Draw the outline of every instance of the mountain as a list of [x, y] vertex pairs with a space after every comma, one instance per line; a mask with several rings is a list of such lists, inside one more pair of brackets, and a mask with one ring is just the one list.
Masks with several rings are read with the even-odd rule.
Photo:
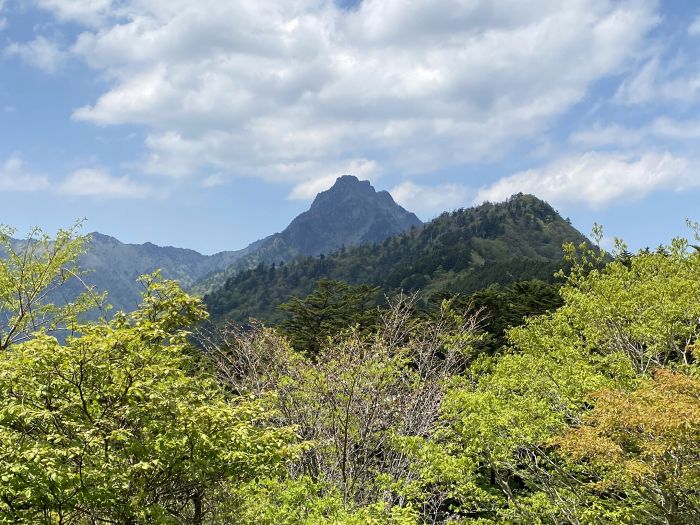
[[222, 285], [230, 277], [241, 271], [255, 267], [262, 263], [268, 264], [291, 260], [300, 256], [312, 256], [331, 252], [346, 247], [368, 243], [376, 243], [422, 224], [417, 217], [397, 204], [387, 191], [377, 192], [368, 181], [360, 181], [355, 176], [345, 175], [338, 178], [330, 189], [318, 194], [309, 209], [298, 216], [280, 233], [276, 233], [258, 242], [255, 248], [248, 247], [249, 253], [237, 259], [225, 272], [213, 275], [195, 285], [194, 290], [202, 294]]
[[[139, 304], [141, 288], [137, 281], [139, 276], [161, 269], [164, 277], [178, 280], [184, 288], [197, 290], [197, 286], [207, 289], [237, 272], [263, 263], [285, 261], [301, 255], [314, 255], [365, 242], [377, 242], [422, 223], [417, 217], [396, 204], [386, 191], [376, 192], [368, 181], [360, 181], [354, 176], [339, 177], [333, 187], [317, 196], [309, 210], [296, 217], [285, 230], [255, 242], [242, 250], [221, 252], [210, 256], [204, 255], [192, 250], [152, 244], [128, 244], [98, 232], [91, 233], [86, 253], [80, 259], [80, 267], [88, 272], [84, 280], [98, 290], [108, 292], [108, 302], [118, 310], [132, 310]], [[61, 292], [68, 298], [80, 292], [78, 283], [73, 283]]]
[[501, 204], [486, 203], [480, 206], [443, 214], [431, 222], [386, 239], [380, 243], [368, 243], [335, 251], [319, 257], [300, 257], [286, 264], [262, 264], [230, 277], [223, 286], [204, 297], [212, 317], [244, 321], [251, 317], [277, 322], [283, 315], [277, 307], [291, 297], [308, 295], [319, 279], [328, 278], [355, 284], [369, 284], [379, 286], [385, 294], [391, 295], [401, 290], [407, 291], [424, 290], [428, 295], [468, 294], [494, 283], [506, 284], [525, 279], [539, 279], [551, 281], [562, 260], [562, 244], [569, 242], [579, 244], [586, 241], [585, 237], [565, 220], [547, 203], [531, 195], [517, 194]]
[[[136, 281], [140, 275], [151, 273], [160, 268], [164, 277], [179, 280], [183, 287], [187, 288], [197, 280], [211, 273], [223, 270], [248, 253], [248, 249], [237, 251], [227, 251], [208, 256], [192, 250], [167, 246], [163, 247], [151, 243], [139, 244], [127, 244], [107, 235], [95, 232], [89, 235], [90, 239], [86, 252], [79, 261], [80, 267], [88, 272], [84, 279], [87, 284], [94, 285], [98, 291], [108, 291], [108, 302], [117, 309], [132, 310], [139, 304], [141, 288]], [[70, 290], [64, 292], [69, 296], [78, 291], [78, 285], [73, 283]]]
[[423, 224], [416, 216], [398, 205], [387, 191], [376, 192], [368, 181], [360, 181], [355, 176], [346, 175], [338, 178], [335, 183], [329, 190], [319, 193], [313, 202], [309, 210], [296, 217], [282, 233], [273, 237], [256, 251], [245, 259], [256, 259], [263, 262], [274, 262], [300, 255], [316, 255], [336, 250], [344, 246], [356, 245], [368, 242], [376, 243], [411, 228]]

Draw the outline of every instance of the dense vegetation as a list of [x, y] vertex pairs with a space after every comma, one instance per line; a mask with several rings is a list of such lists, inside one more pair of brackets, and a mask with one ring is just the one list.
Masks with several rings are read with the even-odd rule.
[[444, 214], [429, 223], [377, 244], [366, 244], [315, 257], [306, 257], [282, 264], [260, 265], [228, 279], [223, 287], [205, 297], [206, 306], [214, 318], [228, 318], [243, 322], [249, 317], [278, 322], [286, 316], [278, 307], [293, 297], [302, 297], [310, 293], [319, 279], [331, 279], [349, 283], [378, 286], [385, 295], [392, 297], [401, 291], [408, 293], [422, 289], [425, 296], [438, 295], [470, 294], [490, 284], [508, 284], [516, 281], [537, 279], [552, 283], [554, 274], [562, 265], [562, 243], [571, 242], [578, 244], [585, 238], [564, 220], [546, 203], [532, 196], [519, 194], [502, 204], [489, 204]]
[[[700, 522], [700, 372], [697, 362], [700, 327], [700, 254], [680, 239], [663, 249], [629, 254], [621, 244], [611, 260], [583, 244], [565, 249], [570, 266], [555, 297], [548, 285], [532, 282], [493, 287], [474, 295], [469, 305], [451, 297], [426, 310], [416, 296], [400, 294], [372, 310], [363, 306], [377, 290], [325, 281], [308, 297], [288, 303], [289, 321], [280, 328], [231, 326], [203, 332], [196, 328], [207, 315], [200, 300], [155, 275], [144, 277], [142, 306], [133, 313], [81, 325], [77, 316], [90, 302], [56, 306], [43, 292], [81, 275], [74, 262], [83, 241], [69, 230], [53, 241], [39, 234], [0, 262], [1, 340], [6, 342], [0, 353], [0, 523], [159, 523], [273, 525], [545, 524], [549, 525], [692, 524]], [[315, 326], [322, 337], [299, 338]], [[63, 343], [49, 334], [63, 329]], [[9, 251], [9, 231], [0, 234]], [[85, 298], [102, 300], [87, 289]], [[482, 305], [492, 316], [483, 320]]]

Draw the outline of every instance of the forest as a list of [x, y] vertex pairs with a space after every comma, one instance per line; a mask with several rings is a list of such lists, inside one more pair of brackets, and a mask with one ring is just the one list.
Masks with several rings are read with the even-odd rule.
[[202, 290], [195, 285], [196, 291], [204, 291], [204, 301], [213, 319], [233, 319], [243, 323], [250, 317], [276, 323], [283, 322], [287, 316], [279, 306], [291, 297], [303, 297], [311, 293], [319, 279], [329, 279], [355, 285], [369, 285], [378, 287], [377, 304], [383, 304], [384, 295], [393, 296], [400, 292], [421, 292], [421, 302], [425, 303], [457, 294], [470, 295], [490, 285], [509, 285], [519, 281], [532, 280], [555, 283], [554, 273], [563, 267], [561, 246], [569, 241], [577, 245], [587, 240], [547, 203], [531, 195], [517, 194], [502, 203], [485, 203], [480, 206], [443, 213], [432, 221], [390, 237], [378, 243], [365, 243], [314, 256], [303, 256], [284, 262], [261, 262], [226, 279], [222, 286], [213, 290]]
[[[429, 525], [446, 524], [653, 524], [676, 525], [700, 523], [700, 301], [700, 252], [693, 247], [700, 233], [692, 224], [694, 240], [672, 239], [667, 246], [631, 253], [620, 240], [610, 254], [593, 243], [567, 244], [558, 277], [542, 280], [535, 275], [450, 296], [446, 286], [426, 300], [418, 286], [392, 285], [388, 294], [375, 282], [345, 282], [319, 273], [306, 291], [282, 305], [285, 317], [271, 323], [211, 321], [203, 300], [156, 273], [141, 277], [142, 302], [134, 312], [110, 312], [109, 297], [87, 286], [79, 297], [60, 302], [65, 283], [85, 282], [77, 261], [87, 242], [77, 226], [50, 236], [37, 229], [20, 246], [12, 241], [13, 229], [0, 229], [0, 319], [0, 523], [53, 524]], [[441, 264], [460, 270], [459, 253], [448, 253]], [[98, 310], [98, 319], [86, 321], [85, 312]]]

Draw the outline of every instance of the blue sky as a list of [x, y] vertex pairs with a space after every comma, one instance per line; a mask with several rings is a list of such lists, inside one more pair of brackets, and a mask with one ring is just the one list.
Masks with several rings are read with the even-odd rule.
[[595, 221], [603, 224], [607, 237], [622, 236], [633, 248], [658, 245], [676, 235], [686, 235], [685, 218], [700, 220], [700, 147], [700, 4], [691, 1], [521, 0], [365, 0], [361, 2], [322, 0], [265, 1], [227, 0], [0, 0], [0, 221], [24, 230], [35, 224], [51, 230], [87, 217], [86, 231], [98, 230], [129, 242], [152, 242], [193, 248], [206, 253], [239, 247], [282, 228], [340, 175], [348, 172], [369, 180], [426, 221], [445, 210], [503, 199], [515, 192], [531, 192], [549, 201], [585, 233]]

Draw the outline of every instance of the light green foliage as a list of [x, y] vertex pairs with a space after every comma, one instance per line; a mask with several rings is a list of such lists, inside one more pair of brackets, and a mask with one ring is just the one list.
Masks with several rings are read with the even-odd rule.
[[207, 316], [198, 300], [183, 293], [176, 284], [151, 276], [144, 278], [145, 292], [142, 307], [131, 315], [118, 314], [109, 324], [80, 326], [81, 335], [62, 345], [53, 338], [41, 335], [26, 343], [14, 345], [0, 355], [0, 523], [203, 523], [220, 483], [240, 482], [281, 473], [282, 461], [293, 452], [294, 433], [288, 428], [272, 428], [268, 422], [273, 413], [265, 400], [227, 399], [214, 379], [193, 371], [188, 359], [187, 329]]
[[[617, 257], [612, 260], [602, 252], [582, 248], [561, 292], [564, 305], [553, 313], [530, 319], [525, 325], [509, 330], [510, 351], [501, 357], [477, 360], [467, 377], [457, 381], [442, 405], [443, 427], [431, 439], [416, 448], [415, 455], [423, 460], [425, 489], [435, 494], [438, 486], [452, 496], [452, 502], [441, 510], [442, 516], [493, 523], [623, 523], [636, 513], [616, 499], [583, 489], [590, 470], [563, 457], [554, 440], [579, 423], [600, 390], [632, 391], [646, 373], [663, 366], [693, 368], [693, 351], [699, 328], [700, 254], [689, 252], [684, 241], [675, 241], [666, 249], [653, 253], [645, 251], [631, 257], [620, 244]], [[571, 258], [577, 254], [572, 246], [568, 248]]]
[[[361, 297], [353, 303], [354, 288], [326, 281], [315, 296], [292, 304], [294, 346], [278, 330], [256, 326], [201, 340], [207, 359], [196, 360], [189, 330], [207, 317], [200, 302], [156, 274], [141, 278], [144, 292], [141, 308], [132, 314], [119, 313], [108, 323], [78, 325], [64, 345], [20, 317], [15, 319], [22, 342], [11, 336], [0, 356], [0, 523], [177, 523], [197, 525], [411, 525], [422, 524], [595, 525], [631, 524], [692, 525], [700, 517], [698, 341], [700, 326], [700, 251], [679, 240], [666, 247], [631, 255], [619, 241], [614, 256], [584, 245], [565, 248], [571, 266], [558, 297], [538, 282], [491, 290], [478, 295], [497, 314], [495, 327], [518, 324], [525, 313], [548, 311], [506, 331], [506, 347], [487, 356], [477, 314], [455, 312], [458, 301], [445, 300], [437, 311], [420, 314], [415, 297], [399, 296], [394, 306], [365, 323]], [[41, 289], [40, 268], [59, 277], [80, 242], [67, 233], [65, 258], [46, 259], [58, 244], [44, 238], [44, 248], [26, 252], [28, 263], [9, 257], [0, 282], [9, 312], [25, 303], [11, 303], [14, 291]], [[36, 314], [70, 321], [79, 309], [46, 306], [39, 292]], [[480, 225], [487, 233], [499, 226], [491, 219]], [[25, 274], [20, 267], [39, 269]]]
[[100, 305], [102, 297], [97, 295], [87, 286], [82, 286], [82, 293], [68, 302], [60, 300], [59, 288], [69, 281], [83, 282], [76, 261], [83, 250], [85, 238], [78, 235], [79, 223], [68, 230], [60, 230], [54, 238], [37, 228], [33, 229], [23, 241], [12, 239], [16, 231], [6, 226], [0, 226], [0, 351], [5, 350], [13, 343], [26, 340], [39, 330], [54, 330], [62, 328], [73, 328], [80, 313]]
[[[576, 270], [571, 275], [569, 285], [563, 288], [562, 295], [567, 304], [564, 314], [569, 315], [569, 324], [581, 331], [579, 338], [586, 341], [589, 348], [597, 348], [604, 353], [621, 352], [629, 356], [637, 372], [644, 374], [652, 367], [678, 362], [687, 363], [691, 360], [690, 349], [698, 334], [700, 313], [700, 253], [689, 252], [687, 241], [676, 239], [664, 250], [657, 252], [643, 251], [633, 257], [618, 257], [602, 270], [593, 268], [588, 275]], [[620, 243], [617, 250], [622, 254], [627, 250]]]
[[226, 523], [236, 523], [242, 525], [416, 525], [418, 517], [414, 509], [396, 506], [391, 507], [381, 503], [377, 503], [364, 506], [345, 505], [341, 495], [331, 487], [318, 482], [313, 482], [309, 477], [302, 477], [298, 479], [281, 481], [271, 480], [247, 484], [238, 494], [243, 502], [235, 514], [227, 517]]

